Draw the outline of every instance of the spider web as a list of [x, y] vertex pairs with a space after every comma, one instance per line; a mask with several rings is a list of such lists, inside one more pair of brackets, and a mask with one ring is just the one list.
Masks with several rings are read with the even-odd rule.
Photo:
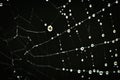
[[[120, 6], [119, 5], [118, 0], [109, 1], [107, 0], [91, 1], [93, 0], [79, 0], [75, 2], [68, 0], [50, 0], [46, 1], [42, 0], [37, 2], [27, 1], [23, 3], [22, 1], [5, 1], [2, 3], [0, 3], [2, 21], [0, 29], [0, 50], [1, 62], [0, 60], [1, 67], [5, 67], [2, 69], [11, 75], [2, 74], [7, 76], [7, 79], [29, 80], [46, 80], [51, 79], [51, 80], [71, 79], [69, 80], [78, 79], [89, 79], [94, 80], [95, 76], [100, 79], [102, 75], [106, 79], [110, 79], [114, 76], [119, 79], [120, 68], [119, 67], [119, 46], [120, 48], [119, 42], [120, 38], [119, 23], [120, 18], [118, 10]], [[49, 32], [49, 26], [50, 26], [54, 29]]]

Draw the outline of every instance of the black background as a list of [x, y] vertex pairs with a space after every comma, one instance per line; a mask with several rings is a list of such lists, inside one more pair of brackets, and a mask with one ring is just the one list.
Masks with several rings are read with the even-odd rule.
[[[86, 55], [90, 56], [89, 52], [93, 52], [95, 59], [94, 61], [96, 66], [95, 69], [108, 70], [110, 71], [117, 70], [111, 66], [115, 59], [110, 57], [109, 55], [106, 55], [108, 60], [106, 60], [110, 65], [107, 69], [103, 66], [104, 60], [104, 54], [105, 52], [106, 54], [109, 49], [115, 50], [113, 49], [118, 48], [117, 52], [119, 55], [120, 51], [119, 49], [120, 45], [118, 40], [118, 42], [114, 44], [104, 45], [89, 49], [87, 51], [84, 55], [80, 55], [76, 58], [75, 54], [79, 54], [81, 52], [70, 52], [70, 54], [61, 55], [45, 58], [33, 58], [29, 55], [25, 56], [23, 55], [25, 51], [25, 50], [15, 53], [10, 53], [19, 48], [23, 47], [20, 42], [24, 42], [24, 43], [28, 42], [28, 41], [24, 39], [18, 38], [7, 43], [3, 40], [5, 40], [14, 36], [15, 35], [16, 25], [20, 25], [27, 29], [38, 31], [42, 31], [45, 30], [47, 34], [32, 34], [21, 30], [20, 33], [22, 35], [28, 35], [34, 40], [28, 45], [26, 51], [30, 47], [34, 45], [45, 41], [56, 35], [56, 33], [60, 33], [67, 29], [66, 24], [67, 26], [66, 21], [64, 17], [59, 14], [58, 10], [55, 9], [50, 3], [43, 0], [36, 0], [38, 1], [32, 0], [33, 1], [27, 0], [10, 0], [9, 2], [5, 1], [0, 1], [4, 3], [4, 7], [0, 7], [0, 54], [1, 52], [0, 59], [0, 74], [1, 80], [19, 80], [15, 77], [18, 75], [23, 76], [20, 80], [81, 80], [81, 74], [85, 75], [85, 80], [87, 80], [87, 77], [90, 76], [92, 80], [96, 79], [99, 80], [110, 80], [115, 79], [113, 80], [118, 80], [120, 75], [118, 74], [111, 74], [107, 76], [103, 75], [104, 76], [100, 76], [97, 74], [88, 75], [88, 73], [77, 74], [77, 71], [72, 73], [68, 72], [59, 71], [49, 68], [40, 68], [32, 65], [26, 62], [27, 59], [32, 61], [37, 64], [49, 64], [59, 68], [60, 67], [68, 67], [78, 69], [76, 68], [85, 69], [92, 69], [91, 61], [90, 57], [83, 63], [81, 63], [79, 58], [83, 57]], [[104, 41], [105, 40], [111, 40], [120, 37], [120, 26], [119, 28], [120, 20], [120, 7], [118, 3], [117, 5], [113, 5], [110, 9], [108, 9], [104, 12], [100, 13], [97, 17], [91, 20], [88, 20], [81, 25], [81, 26], [76, 28], [80, 31], [81, 43], [75, 35], [74, 29], [72, 32], [71, 30], [72, 40], [68, 35], [70, 34], [65, 34], [58, 38], [38, 48], [36, 49], [38, 50], [32, 50], [33, 54], [39, 54], [43, 55], [47, 54], [51, 54], [55, 52], [59, 52], [59, 44], [58, 39], [60, 39], [62, 43], [63, 47], [63, 50], [68, 50], [73, 49], [77, 47], [86, 46], [92, 43], [96, 43], [96, 44]], [[87, 14], [86, 14], [84, 9], [89, 6], [86, 6], [90, 3], [89, 2], [81, 3], [80, 0], [75, 0], [69, 4], [68, 8], [71, 8], [74, 17], [76, 22], [82, 21], [83, 20], [87, 18]], [[107, 1], [103, 3], [101, 1], [97, 0], [91, 0], [92, 5], [93, 3], [93, 8], [89, 10], [91, 14], [99, 10], [105, 6], [108, 2]], [[101, 13], [102, 14], [104, 15], [103, 19], [102, 19], [104, 24], [103, 27], [105, 34], [106, 32], [106, 37], [103, 39], [100, 37], [101, 31], [98, 25], [99, 24], [94, 21], [100, 18]], [[28, 23], [23, 20], [18, 18], [19, 19], [14, 20], [14, 18], [18, 15], [20, 15], [29, 20], [32, 8], [34, 9], [33, 16], [32, 20], [30, 20], [34, 26], [29, 25]], [[58, 15], [57, 19], [55, 21], [52, 26], [54, 26], [54, 30], [50, 33], [47, 31], [47, 27], [45, 27], [43, 22], [40, 22], [40, 19], [43, 19], [43, 21], [49, 24], [55, 19], [57, 15]], [[108, 16], [109, 11], [111, 11], [113, 15], [112, 17], [113, 23], [115, 27], [118, 32], [115, 36], [110, 31], [112, 30], [111, 25], [111, 20]], [[62, 5], [66, 3], [68, 1], [64, 0], [51, 0], [52, 4], [53, 2], [57, 7]], [[20, 61], [16, 61], [14, 62], [15, 66], [11, 66], [12, 59], [16, 58], [17, 56], [15, 55], [18, 55], [24, 60]], [[87, 38], [88, 34], [90, 34], [95, 37], [90, 42]], [[66, 60], [64, 66], [61, 62], [61, 58]], [[87, 29], [87, 25], [90, 25], [90, 33]], [[71, 25], [75, 24], [75, 22], [71, 20]], [[13, 71], [15, 68], [17, 73], [14, 74]], [[4, 54], [10, 58], [11, 59], [9, 59], [3, 55]], [[70, 61], [65, 58], [70, 57]], [[117, 59], [119, 61], [119, 56]], [[6, 63], [4, 64], [1, 63]], [[10, 64], [8, 65], [5, 64]]]

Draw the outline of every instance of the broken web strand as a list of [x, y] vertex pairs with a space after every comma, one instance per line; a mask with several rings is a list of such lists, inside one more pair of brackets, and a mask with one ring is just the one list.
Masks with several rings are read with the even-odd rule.
[[[94, 44], [95, 46], [94, 47], [100, 46], [99, 45], [104, 45], [104, 43]], [[66, 53], [66, 52], [75, 51], [75, 49], [72, 50], [69, 50], [69, 51], [61, 51], [61, 54], [65, 52]], [[106, 44], [112, 43], [112, 40], [109, 41], [106, 41], [107, 43]], [[116, 38], [115, 41], [118, 41], [119, 40], [119, 38]], [[100, 72], [100, 74], [102, 74], [102, 72], [101, 71], [97, 71], [97, 72]], [[82, 21], [82, 23], [88, 19]], [[49, 41], [45, 42], [46, 43], [48, 42], [51, 41], [50, 39]], [[43, 57], [47, 57], [47, 56], [43, 55]], [[80, 73], [80, 70], [78, 70], [78, 73]], [[53, 37], [52, 40], [56, 38]], [[93, 47], [93, 45], [90, 45], [91, 47]], [[69, 69], [66, 69], [67, 72]], [[35, 47], [39, 47], [37, 45]], [[85, 48], [88, 48], [88, 47], [85, 47]], [[72, 69], [69, 70], [72, 71]], [[64, 70], [65, 68], [63, 69]], [[58, 53], [57, 54], [58, 55]], [[90, 17], [89, 17], [90, 18]], [[73, 27], [74, 28], [74, 27]], [[42, 45], [42, 44], [41, 44]], [[34, 47], [33, 47], [34, 48]], [[56, 54], [56, 53], [55, 54]], [[53, 56], [53, 55], [52, 55]], [[28, 61], [29, 62], [29, 61]], [[33, 63], [32, 63], [33, 64]]]

